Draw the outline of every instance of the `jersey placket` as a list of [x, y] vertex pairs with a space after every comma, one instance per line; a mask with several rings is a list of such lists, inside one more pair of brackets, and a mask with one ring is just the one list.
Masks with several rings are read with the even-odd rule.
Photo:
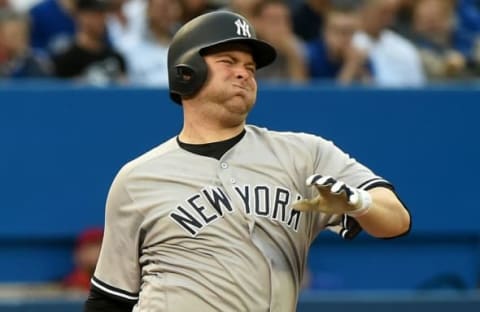
[[[222, 158], [219, 163], [218, 177], [225, 191], [238, 208], [241, 206], [236, 195], [233, 189], [237, 183], [237, 180], [234, 175], [234, 169], [227, 160]], [[256, 242], [254, 233], [255, 227], [255, 220], [254, 216], [246, 213], [241, 209], [237, 209], [243, 217], [248, 226], [252, 246], [259, 250], [262, 255], [264, 260], [268, 265], [270, 269], [269, 271], [270, 289], [270, 295], [268, 300], [271, 312], [276, 311], [271, 307], [275, 306], [271, 299], [273, 299], [271, 295], [273, 291], [272, 288], [272, 263], [266, 255], [264, 250], [258, 242]]]

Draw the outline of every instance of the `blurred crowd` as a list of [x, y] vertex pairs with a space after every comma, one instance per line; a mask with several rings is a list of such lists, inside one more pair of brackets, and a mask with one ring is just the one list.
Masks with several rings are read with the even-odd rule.
[[63, 289], [73, 291], [87, 293], [90, 289], [90, 281], [95, 269], [100, 252], [103, 236], [103, 228], [97, 227], [88, 227], [78, 234], [73, 251], [73, 263], [71, 271], [66, 274], [60, 281], [60, 285]]
[[431, 82], [472, 80], [480, 78], [480, 0], [215, 0], [0, 0], [0, 79], [42, 78], [67, 79], [96, 85], [117, 84], [163, 87], [168, 86], [167, 67], [167, 53], [170, 40], [180, 26], [196, 16], [214, 10], [232, 10], [245, 16], [254, 24], [258, 37], [272, 44], [279, 51], [274, 65], [258, 71], [258, 79], [267, 81], [302, 82], [327, 81], [340, 84], [364, 84], [399, 87], [421, 86]]

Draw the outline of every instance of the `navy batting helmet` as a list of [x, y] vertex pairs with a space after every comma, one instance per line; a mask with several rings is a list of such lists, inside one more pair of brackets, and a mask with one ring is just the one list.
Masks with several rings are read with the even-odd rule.
[[207, 77], [208, 70], [202, 55], [203, 50], [210, 47], [225, 43], [238, 42], [244, 43], [250, 47], [257, 68], [263, 67], [273, 62], [276, 56], [275, 49], [269, 44], [263, 41], [257, 39], [254, 29], [247, 19], [240, 15], [226, 10], [220, 10], [201, 15], [193, 19], [181, 27], [173, 38], [168, 53], [168, 72], [170, 97], [177, 103], [181, 105], [181, 96], [190, 96], [196, 93], [203, 85]]

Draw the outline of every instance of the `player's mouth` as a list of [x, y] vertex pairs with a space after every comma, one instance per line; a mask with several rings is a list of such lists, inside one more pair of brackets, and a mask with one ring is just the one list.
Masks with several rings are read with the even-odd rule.
[[242, 85], [234, 84], [233, 86], [237, 88], [241, 89], [245, 91], [250, 91], [250, 88], [247, 87]]

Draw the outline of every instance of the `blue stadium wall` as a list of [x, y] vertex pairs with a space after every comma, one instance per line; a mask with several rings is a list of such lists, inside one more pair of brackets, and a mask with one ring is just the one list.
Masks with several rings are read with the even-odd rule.
[[[277, 130], [312, 132], [332, 140], [339, 146], [395, 185], [398, 193], [413, 214], [412, 235], [395, 240], [378, 240], [362, 235], [354, 241], [344, 241], [328, 233], [321, 234], [311, 249], [310, 264], [314, 278], [313, 286], [318, 289], [415, 289], [433, 287], [455, 287], [473, 289], [478, 283], [480, 264], [480, 208], [478, 180], [480, 176], [480, 103], [480, 89], [466, 86], [417, 89], [336, 88], [307, 86], [272, 86], [264, 85], [259, 94], [256, 105], [247, 122]], [[0, 85], [0, 282], [40, 282], [57, 280], [71, 268], [74, 237], [85, 227], [103, 225], [105, 200], [111, 180], [123, 164], [176, 134], [181, 129], [182, 109], [170, 101], [166, 89], [102, 88], [50, 84]]]

